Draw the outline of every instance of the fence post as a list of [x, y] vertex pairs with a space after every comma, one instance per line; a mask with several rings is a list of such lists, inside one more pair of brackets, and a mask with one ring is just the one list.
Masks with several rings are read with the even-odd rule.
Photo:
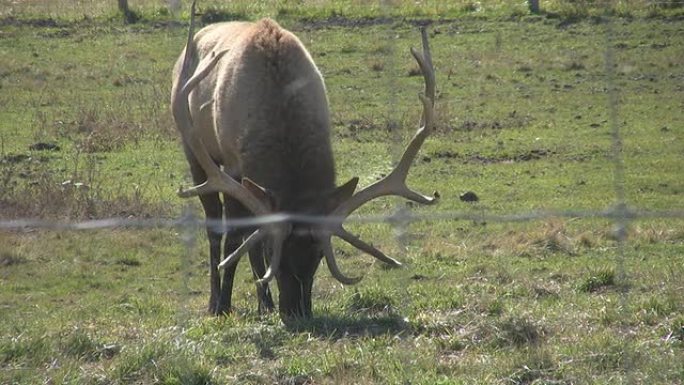
[[118, 9], [125, 14], [129, 12], [128, 4], [128, 0], [118, 0]]
[[540, 13], [539, 2], [539, 0], [528, 0], [528, 2], [529, 8], [531, 13], [536, 14]]
[[131, 11], [128, 4], [128, 0], [118, 0], [118, 8], [119, 10], [122, 14], [124, 19], [124, 23], [128, 24], [133, 23], [134, 23], [138, 20], [138, 16], [136, 13]]
[[171, 14], [174, 15], [180, 10], [181, 6], [180, 0], [168, 0], [168, 8]]
[[184, 247], [180, 257], [181, 274], [182, 278], [179, 298], [179, 323], [185, 327], [190, 318], [190, 311], [188, 305], [191, 298], [189, 281], [190, 281], [192, 266], [190, 259], [194, 254], [197, 241], [197, 219], [190, 205], [187, 205], [183, 210], [182, 216], [177, 223], [177, 230]]

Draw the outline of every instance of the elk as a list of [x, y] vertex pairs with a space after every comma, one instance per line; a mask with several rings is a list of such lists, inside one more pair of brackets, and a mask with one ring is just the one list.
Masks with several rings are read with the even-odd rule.
[[[219, 315], [230, 311], [233, 283], [238, 260], [247, 253], [256, 281], [259, 312], [270, 311], [274, 306], [268, 284], [275, 277], [279, 290], [279, 312], [282, 319], [312, 316], [311, 294], [315, 273], [323, 257], [334, 278], [345, 284], [354, 284], [361, 278], [344, 275], [338, 267], [331, 241], [333, 235], [390, 266], [401, 266], [399, 262], [344, 229], [343, 222], [350, 214], [367, 202], [378, 197], [394, 195], [423, 204], [436, 203], [439, 194], [428, 196], [415, 192], [406, 185], [407, 174], [417, 153], [434, 126], [435, 81], [426, 32], [422, 30], [423, 53], [411, 49], [425, 80], [425, 92], [419, 96], [423, 111], [419, 128], [395, 168], [384, 178], [355, 193], [358, 177], [336, 187], [328, 101], [323, 78], [305, 47], [295, 35], [268, 18], [255, 22], [226, 22], [208, 25], [193, 35], [195, 7], [193, 2], [187, 43], [174, 66], [171, 99], [171, 108], [195, 186], [178, 191], [180, 197], [199, 196], [206, 216], [210, 259], [210, 285], [209, 312]], [[279, 213], [313, 216], [327, 219], [313, 223], [294, 220], [274, 221], [250, 228], [224, 228], [210, 225], [209, 221], [246, 217], [261, 217]], [[221, 244], [225, 237], [224, 255], [221, 259]]]

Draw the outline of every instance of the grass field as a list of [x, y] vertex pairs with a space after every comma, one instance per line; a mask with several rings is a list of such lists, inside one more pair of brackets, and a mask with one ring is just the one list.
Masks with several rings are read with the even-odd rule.
[[[66, 231], [32, 228], [0, 230], [0, 384], [334, 384], [684, 384], [684, 177], [684, 7], [678, 2], [623, 1], [619, 2], [542, 1], [543, 13], [531, 16], [523, 2], [485, 1], [440, 2], [272, 1], [222, 3], [208, 0], [203, 4], [204, 20], [273, 16], [302, 38], [325, 77], [330, 99], [339, 182], [357, 174], [365, 186], [387, 171], [416, 128], [420, 110], [416, 94], [423, 88], [407, 48], [421, 44], [416, 24], [428, 21], [438, 86], [438, 130], [427, 141], [410, 175], [410, 184], [422, 192], [440, 191], [439, 205], [411, 210], [430, 219], [395, 227], [385, 223], [352, 223], [348, 227], [406, 264], [403, 269], [387, 269], [342, 243], [335, 245], [344, 272], [365, 276], [359, 285], [343, 287], [321, 266], [314, 288], [314, 319], [284, 326], [277, 315], [258, 316], [253, 281], [246, 262], [240, 266], [234, 297], [235, 313], [218, 319], [205, 314], [208, 295], [207, 246], [202, 231], [161, 227]], [[163, 1], [129, 1], [140, 22], [124, 25], [113, 1], [0, 1], [0, 221], [25, 218], [65, 221], [115, 217], [177, 219], [186, 209], [200, 216], [199, 203], [176, 198], [176, 188], [191, 183], [168, 108], [172, 64], [184, 44], [187, 10], [168, 11]], [[616, 207], [621, 190], [628, 208], [672, 215], [629, 220], [624, 239], [610, 218], [570, 216], [523, 221], [484, 220], [479, 217], [549, 211], [601, 211]], [[359, 214], [390, 215], [404, 204], [389, 198], [374, 203]], [[479, 203], [463, 203], [458, 196], [468, 190], [478, 194]], [[468, 220], [447, 219], [450, 212], [474, 217]]]

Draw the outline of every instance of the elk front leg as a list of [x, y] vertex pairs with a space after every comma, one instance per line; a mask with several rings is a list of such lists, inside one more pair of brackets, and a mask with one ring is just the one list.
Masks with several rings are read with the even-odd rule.
[[[223, 237], [223, 229], [214, 225], [221, 221], [223, 216], [223, 207], [218, 193], [207, 194], [199, 195], [205, 213], [205, 217], [208, 223], [206, 229], [209, 243], [210, 267], [210, 296], [208, 306], [208, 312], [215, 315], [219, 314], [218, 309], [219, 296], [221, 285], [219, 273], [217, 269], [220, 262], [221, 254], [221, 244]], [[184, 151], [190, 167], [192, 178], [195, 183], [200, 183], [206, 179], [206, 174], [188, 147], [184, 145]]]
[[[236, 271], [237, 263], [234, 263], [226, 267], [224, 272], [219, 300], [218, 309], [219, 314], [229, 312], [231, 308], [233, 283]], [[252, 248], [249, 253], [252, 272], [257, 280], [266, 275], [266, 269], [262, 242]], [[244, 235], [250, 232], [254, 229], [231, 228], [227, 236], [224, 252], [226, 257], [238, 249], [242, 243]], [[274, 304], [268, 284], [257, 284], [258, 309], [260, 314], [274, 310]], [[248, 213], [244, 206], [236, 200], [224, 195], [225, 203], [225, 211], [230, 218], [236, 218], [245, 217]]]
[[[223, 276], [220, 288], [220, 294], [218, 300], [218, 314], [227, 314], [232, 309], [232, 293], [237, 266], [237, 262], [224, 269]], [[247, 229], [229, 226], [226, 237], [224, 249], [224, 258], [226, 258], [239, 248], [242, 243]], [[228, 194], [224, 194], [224, 211], [228, 220], [245, 217], [248, 213], [244, 206], [235, 199], [231, 198]], [[220, 273], [217, 265], [215, 270], [216, 274]]]

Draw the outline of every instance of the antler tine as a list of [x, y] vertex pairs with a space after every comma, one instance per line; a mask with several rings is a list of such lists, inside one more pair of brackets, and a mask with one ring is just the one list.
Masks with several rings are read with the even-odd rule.
[[357, 283], [363, 278], [359, 277], [348, 277], [342, 273], [337, 264], [332, 246], [331, 237], [333, 234], [339, 237], [355, 247], [373, 256], [379, 260], [392, 266], [399, 267], [403, 265], [400, 262], [392, 258], [387, 256], [381, 251], [350, 233], [340, 226], [338, 228], [321, 232], [318, 236], [320, 244], [322, 245], [323, 253], [326, 259], [327, 265], [333, 277], [342, 283], [349, 285]]
[[370, 244], [368, 244], [356, 236], [348, 232], [344, 228], [340, 228], [334, 233], [339, 237], [355, 247], [373, 256], [379, 260], [393, 266], [398, 267], [403, 265], [400, 262], [392, 258], [387, 256], [381, 251]]
[[264, 285], [271, 281], [274, 277], [279, 268], [282, 257], [282, 246], [291, 229], [289, 224], [283, 223], [285, 224], [273, 224], [270, 230], [272, 237], [272, 245], [273, 249], [269, 266], [264, 276], [256, 282], [259, 284]]
[[226, 258], [218, 265], [218, 270], [222, 270], [238, 262], [243, 255], [254, 245], [263, 239], [268, 234], [261, 229], [257, 229], [232, 253]]
[[332, 276], [343, 284], [350, 285], [358, 283], [363, 277], [348, 277], [342, 273], [337, 264], [332, 245], [331, 238], [331, 234], [327, 233], [320, 236], [320, 241], [323, 249], [323, 253], [326, 259], [326, 263], [330, 271]]
[[[420, 27], [423, 51], [422, 55], [413, 47], [410, 49], [412, 54], [418, 63], [424, 78], [425, 86], [424, 94], [432, 100], [432, 104], [434, 105], [435, 95], [436, 94], [435, 77], [431, 54], [429, 46], [428, 36], [425, 27]], [[421, 125], [424, 125], [424, 121], [421, 121]]]
[[268, 269], [263, 277], [258, 279], [257, 283], [261, 285], [268, 283], [275, 277], [275, 273], [278, 271], [282, 256], [282, 246], [285, 239], [291, 230], [289, 224], [276, 223], [264, 228], [258, 229], [251, 234], [239, 247], [218, 265], [218, 270], [222, 270], [238, 262], [244, 254], [250, 250], [255, 244], [261, 241], [269, 234], [272, 236], [273, 246], [273, 251]]

